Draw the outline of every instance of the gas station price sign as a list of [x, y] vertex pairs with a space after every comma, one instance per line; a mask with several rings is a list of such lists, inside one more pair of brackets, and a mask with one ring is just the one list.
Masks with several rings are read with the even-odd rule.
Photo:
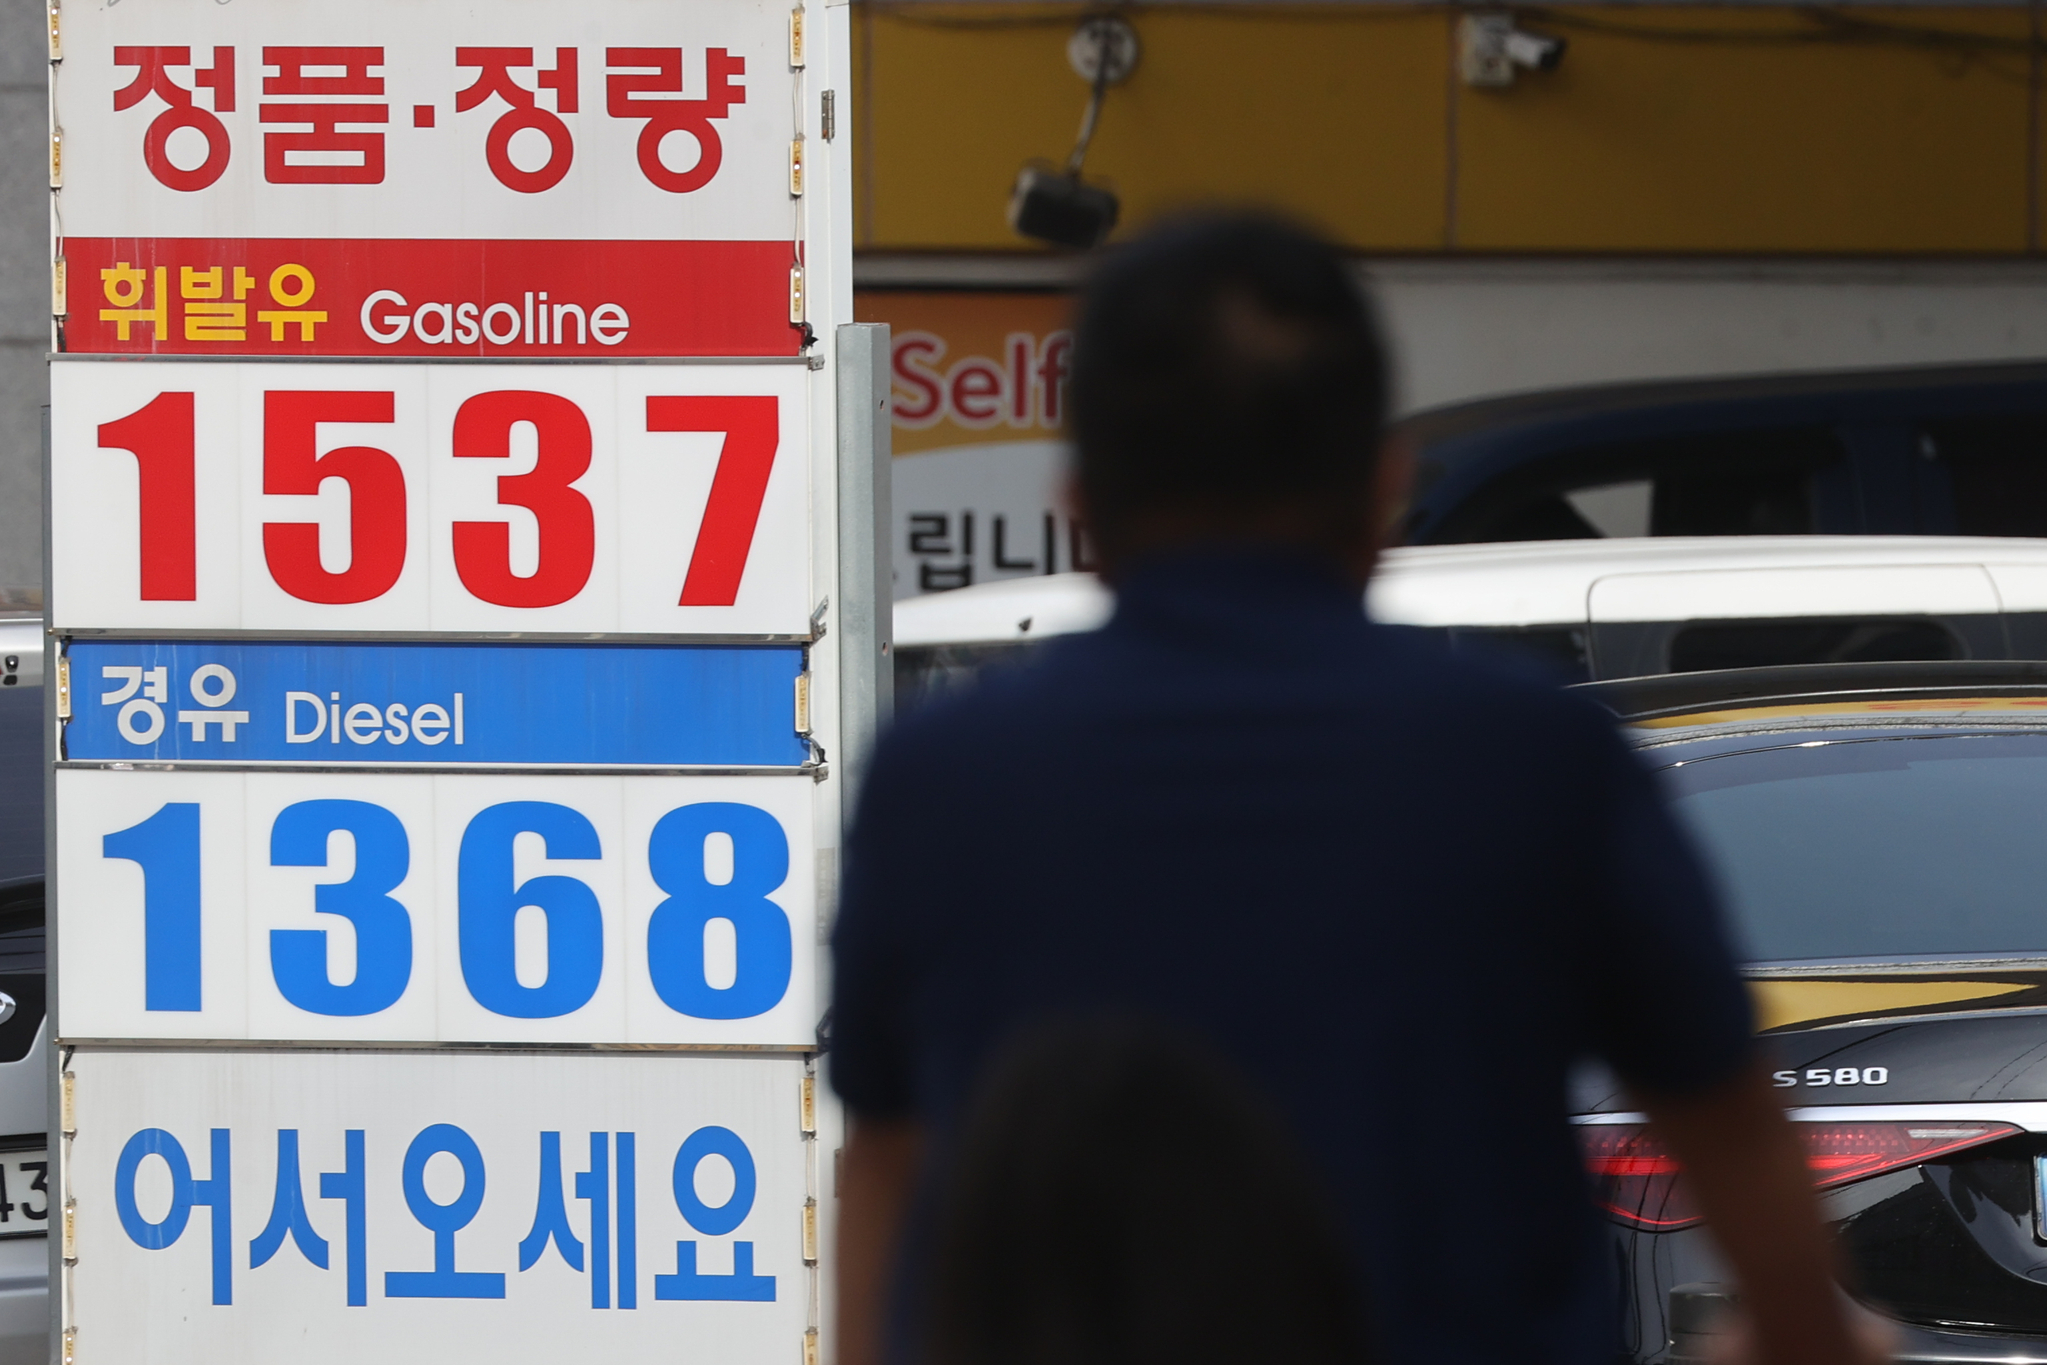
[[54, 347], [49, 451], [53, 1000], [64, 1130], [54, 1155], [53, 1314], [67, 1354], [141, 1364], [481, 1351], [504, 1357], [681, 1348], [743, 1365], [804, 1365], [822, 1350], [819, 1172], [820, 957], [850, 767], [872, 722], [876, 606], [874, 566], [850, 568], [842, 528], [874, 517], [871, 434], [843, 425], [847, 376], [873, 369], [871, 329], [851, 328], [845, 126], [825, 114], [845, 84], [846, 10], [828, 3], [472, 0], [135, 0], [52, 11]]
[[[801, 326], [791, 326], [790, 280], [815, 237], [791, 201], [831, 188], [833, 147], [817, 138], [818, 73], [836, 58], [823, 9], [794, 31], [789, 4], [732, 0], [678, 7], [642, 0], [569, 6], [544, 0], [273, 0], [214, 15], [212, 0], [132, 0], [125, 6], [72, 3], [61, 8], [54, 100], [63, 156], [61, 257], [67, 264], [66, 350], [77, 352], [288, 358], [331, 356], [614, 359], [631, 356], [792, 356], [804, 349]], [[813, 185], [792, 197], [792, 142], [807, 140]]]

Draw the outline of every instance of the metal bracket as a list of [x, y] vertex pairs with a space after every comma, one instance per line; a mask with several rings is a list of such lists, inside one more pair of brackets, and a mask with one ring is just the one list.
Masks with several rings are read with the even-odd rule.
[[1137, 34], [1128, 21], [1114, 15], [1085, 20], [1068, 39], [1066, 54], [1071, 70], [1091, 85], [1098, 83], [1107, 88], [1119, 85], [1129, 78], [1138, 63], [1141, 49]]

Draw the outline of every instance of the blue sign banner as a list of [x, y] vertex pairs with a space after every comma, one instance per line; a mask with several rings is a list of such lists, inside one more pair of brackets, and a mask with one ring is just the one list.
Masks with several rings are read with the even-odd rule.
[[799, 646], [594, 645], [475, 643], [346, 643], [74, 640], [68, 648], [73, 715], [65, 728], [65, 758], [84, 760], [307, 764], [796, 767], [809, 757], [808, 744], [795, 730], [795, 692], [804, 654]]

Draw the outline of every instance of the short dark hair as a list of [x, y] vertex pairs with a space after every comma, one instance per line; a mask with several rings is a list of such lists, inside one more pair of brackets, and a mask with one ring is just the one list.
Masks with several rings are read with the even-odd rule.
[[925, 1365], [1239, 1365], [1258, 1360], [1369, 1365], [1362, 1297], [1349, 1249], [1328, 1213], [1331, 1197], [1311, 1175], [1292, 1135], [1243, 1075], [1209, 1047], [1157, 1022], [1110, 1017], [1052, 1020], [1020, 1034], [988, 1068], [959, 1139], [938, 1221], [929, 1294]]
[[1112, 551], [1131, 515], [1171, 507], [1227, 511], [1355, 497], [1360, 506], [1369, 487], [1387, 404], [1387, 363], [1373, 311], [1342, 255], [1329, 242], [1290, 222], [1256, 213], [1190, 216], [1166, 224], [1106, 258], [1084, 294], [1077, 327], [1069, 402], [1079, 481], [1095, 537]]

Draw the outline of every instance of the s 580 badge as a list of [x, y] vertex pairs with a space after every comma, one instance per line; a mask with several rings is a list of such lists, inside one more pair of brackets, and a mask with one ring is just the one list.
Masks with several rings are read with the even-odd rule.
[[1804, 1085], [1811, 1087], [1865, 1085], [1885, 1085], [1889, 1079], [1888, 1067], [1874, 1066], [1865, 1068], [1844, 1067], [1838, 1068], [1811, 1068], [1804, 1071], [1802, 1078], [1796, 1070], [1782, 1070], [1772, 1073], [1775, 1087], [1788, 1088]]

